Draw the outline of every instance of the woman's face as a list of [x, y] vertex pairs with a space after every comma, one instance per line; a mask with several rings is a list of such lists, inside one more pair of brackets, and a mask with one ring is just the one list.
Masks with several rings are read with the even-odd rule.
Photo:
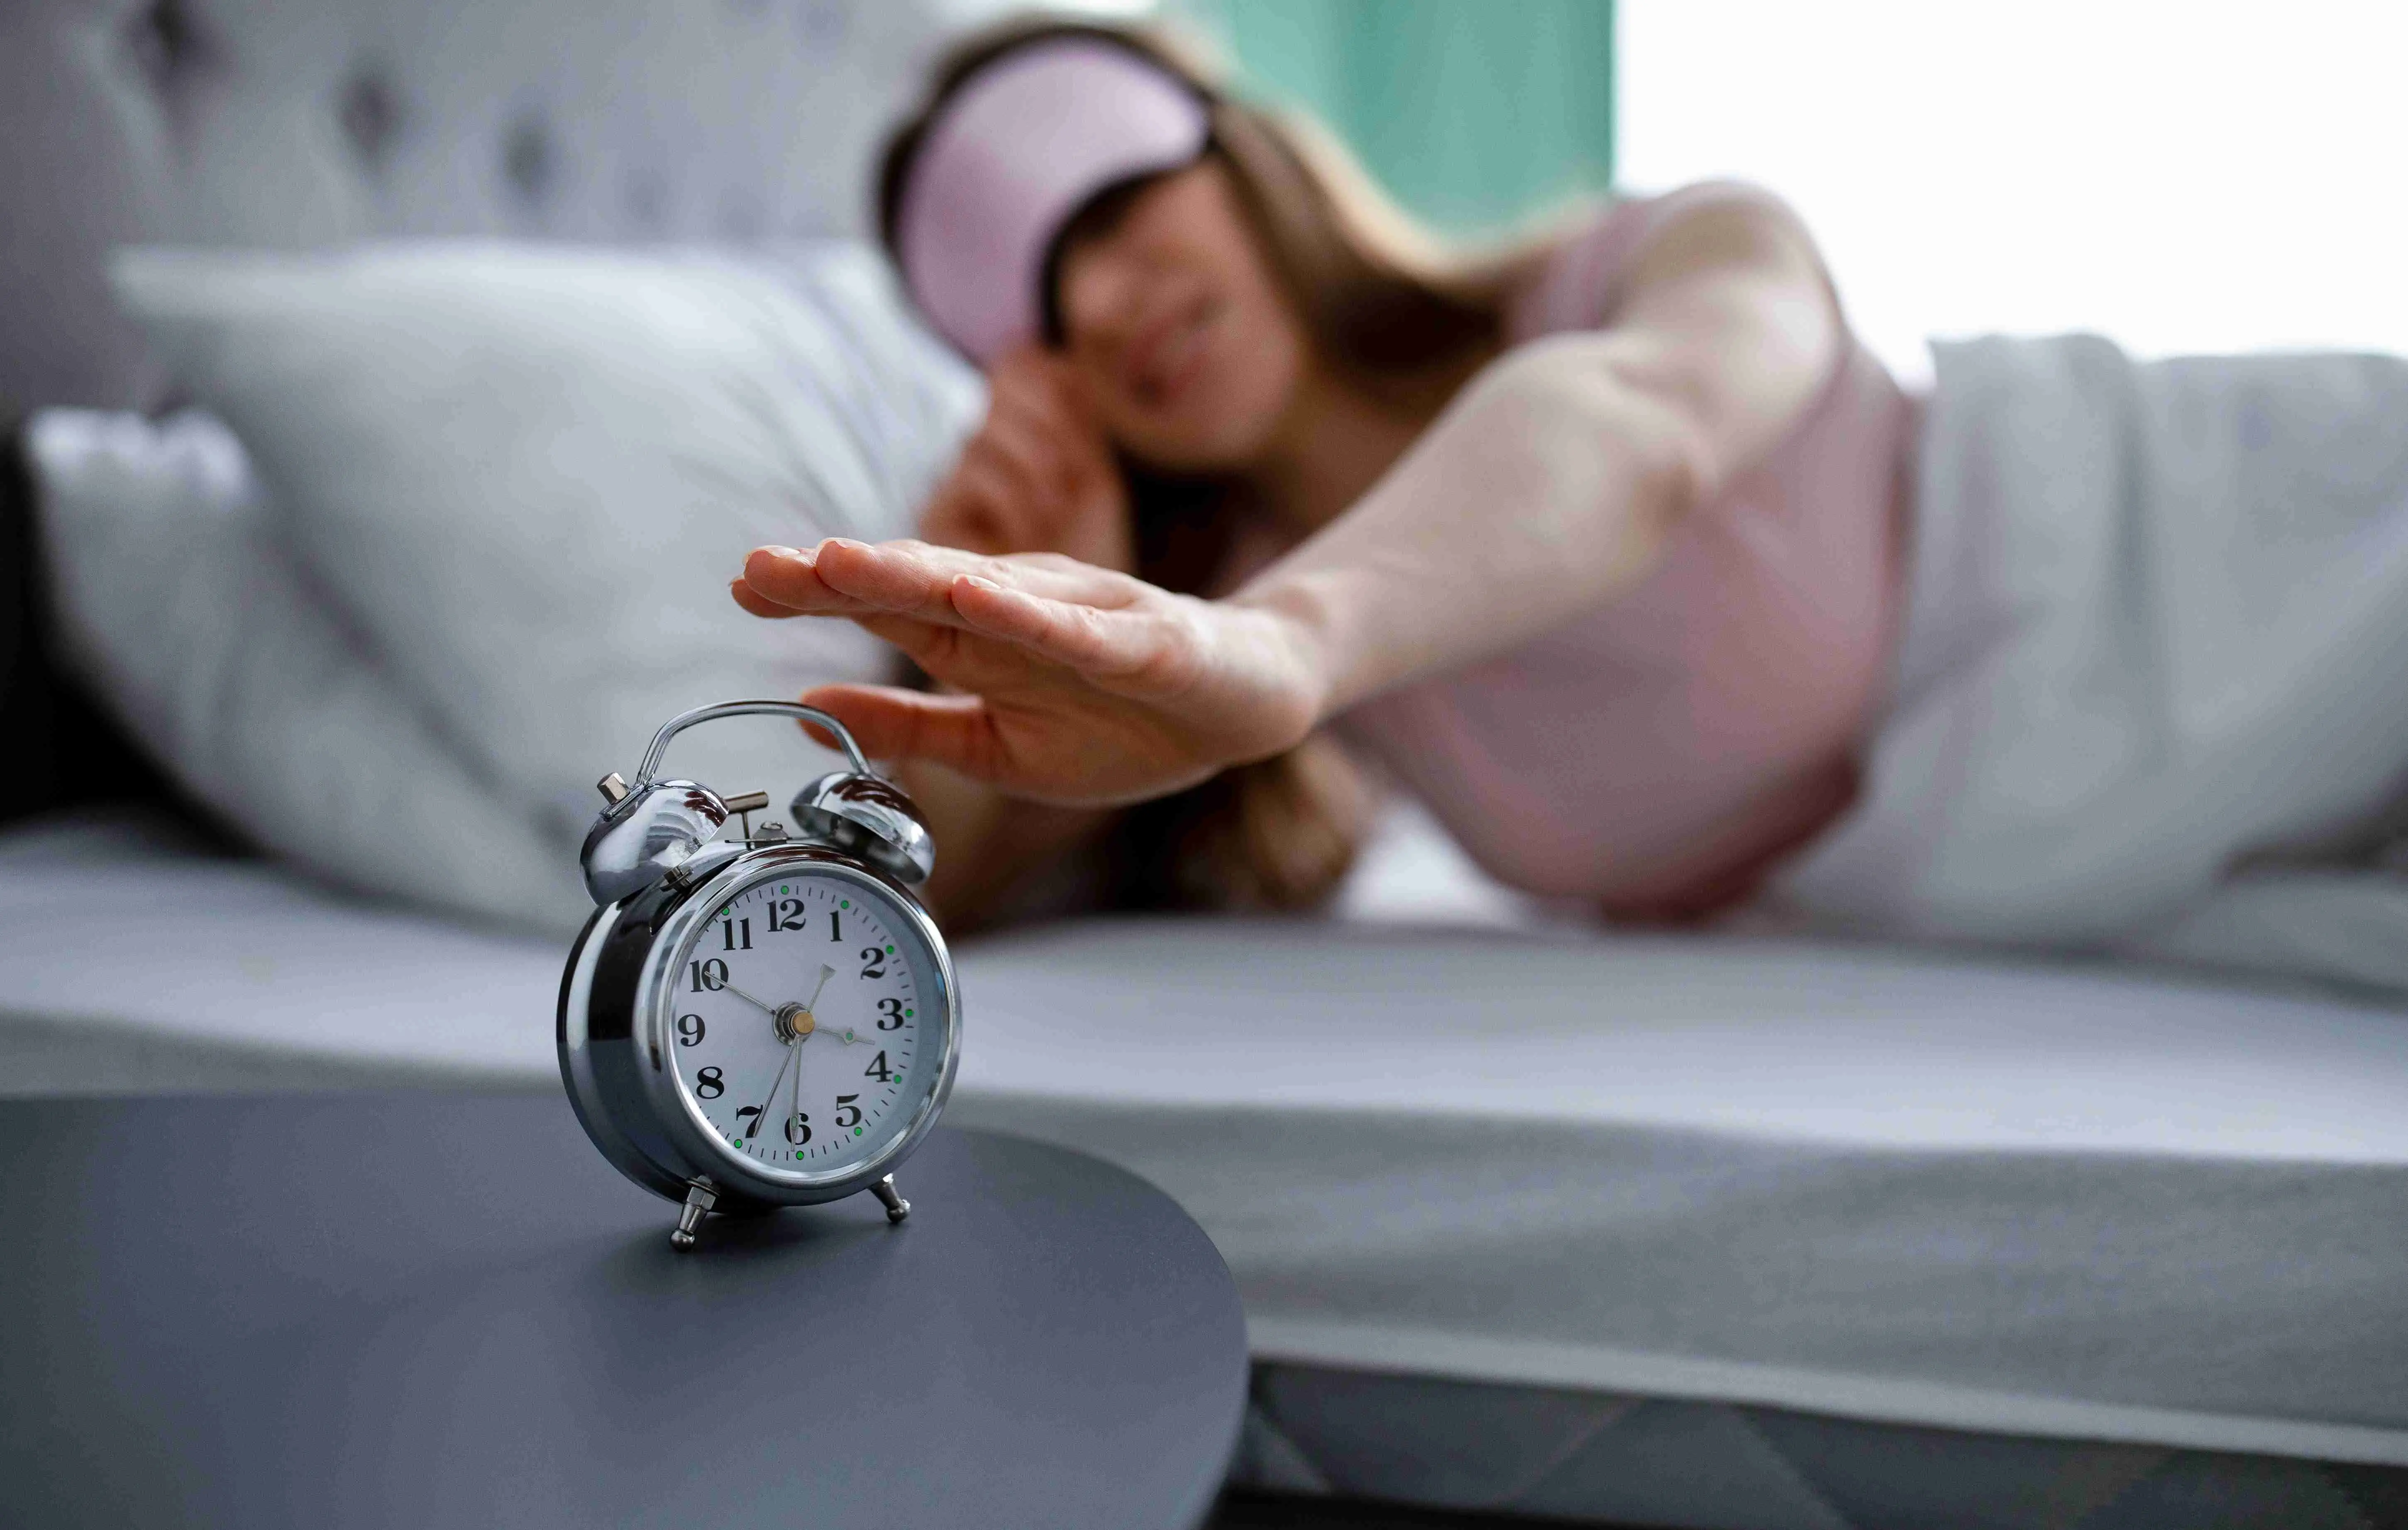
[[1278, 427], [1306, 371], [1310, 350], [1303, 327], [1269, 267], [1223, 163], [1210, 155], [1196, 164], [1147, 182], [1130, 197], [1074, 224], [1058, 258], [1055, 291], [1065, 354], [1085, 378], [1107, 432], [1118, 445], [1150, 465], [1175, 472], [1240, 470], [1257, 459]]

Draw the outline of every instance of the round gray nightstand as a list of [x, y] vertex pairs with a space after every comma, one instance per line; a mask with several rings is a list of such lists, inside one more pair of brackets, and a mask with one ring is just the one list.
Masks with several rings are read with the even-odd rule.
[[1098, 1160], [1011, 1137], [940, 1129], [907, 1165], [915, 1215], [895, 1227], [867, 1198], [719, 1224], [696, 1252], [675, 1254], [663, 1236], [664, 1205], [625, 1183], [586, 1144], [561, 1096], [432, 1094], [0, 1102], [0, 1522], [33, 1524], [671, 1526], [1193, 1526], [1209, 1510], [1240, 1421], [1246, 1368], [1242, 1318], [1228, 1272], [1200, 1230], [1158, 1191]]

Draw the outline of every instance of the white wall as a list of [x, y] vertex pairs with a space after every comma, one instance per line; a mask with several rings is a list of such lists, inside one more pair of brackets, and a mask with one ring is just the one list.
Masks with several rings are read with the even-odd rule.
[[1901, 376], [1928, 377], [1921, 339], [1930, 334], [2097, 329], [2146, 354], [2309, 345], [2408, 350], [2408, 10], [2391, 0], [1621, 0], [1619, 173], [1625, 185], [1655, 189], [1710, 175], [1744, 175], [1788, 196], [1820, 236], [1859, 330]]

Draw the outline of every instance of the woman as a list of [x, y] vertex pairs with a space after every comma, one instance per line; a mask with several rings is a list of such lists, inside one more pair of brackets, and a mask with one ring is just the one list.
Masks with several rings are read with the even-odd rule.
[[1222, 865], [1262, 867], [1301, 838], [1308, 850], [1253, 886], [1311, 893], [1341, 865], [1361, 808], [1317, 740], [1327, 727], [1419, 794], [1492, 874], [1532, 892], [1586, 899], [1611, 919], [1701, 921], [1744, 903], [1856, 803], [1901, 629], [1919, 410], [1849, 333], [1813, 240], [1781, 204], [1746, 187], [1709, 186], [1627, 203], [1489, 266], [1447, 270], [1364, 210], [1325, 154], [1140, 36], [1054, 25], [994, 38], [953, 60], [885, 164], [882, 228], [910, 290], [936, 328], [991, 374], [991, 418], [929, 509], [924, 541], [755, 551], [733, 592], [756, 615], [849, 618], [898, 646], [939, 688], [824, 687], [806, 698], [842, 715], [874, 753], [912, 763], [954, 855], [986, 870], [939, 891], [956, 912], [991, 912], [1013, 869], [1108, 832], [1116, 809], [1203, 788], [1276, 801]]

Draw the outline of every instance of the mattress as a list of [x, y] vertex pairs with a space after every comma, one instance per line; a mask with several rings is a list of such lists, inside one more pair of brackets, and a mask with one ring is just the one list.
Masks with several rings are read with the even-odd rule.
[[[2408, 1016], [2315, 994], [2200, 985], [2158, 976], [1749, 940], [1328, 922], [1182, 920], [1050, 925], [961, 951], [967, 1047], [952, 1119], [1083, 1148], [1152, 1178], [1198, 1218], [1239, 1278], [1259, 1372], [1242, 1477], [1264, 1485], [1693, 1525], [1877, 1523], [1941, 1518], [1969, 1492], [1996, 1524], [2120, 1523], [2153, 1494], [2280, 1504], [2286, 1523], [2366, 1523], [2408, 1456]], [[209, 858], [119, 826], [79, 825], [0, 836], [0, 1056], [10, 1090], [312, 1086], [355, 1080], [557, 1088], [551, 1037], [560, 952], [548, 941], [489, 934], [340, 896], [256, 862]]]

